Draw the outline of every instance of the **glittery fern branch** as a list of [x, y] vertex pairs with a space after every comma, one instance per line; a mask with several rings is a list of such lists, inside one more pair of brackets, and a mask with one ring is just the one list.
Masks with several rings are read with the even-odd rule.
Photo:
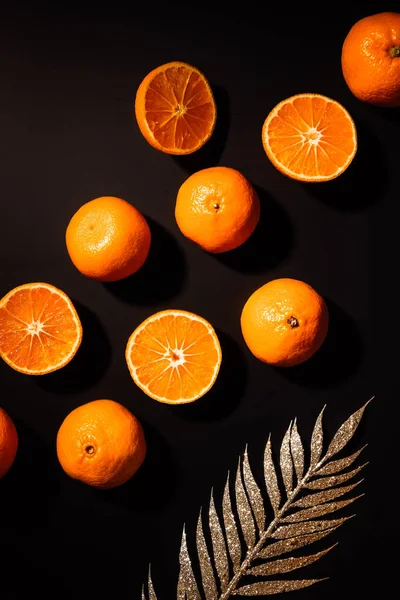
[[[303, 444], [295, 421], [290, 423], [281, 443], [278, 470], [272, 455], [271, 436], [267, 442], [264, 455], [265, 485], [271, 508], [266, 503], [251, 470], [247, 449], [239, 460], [235, 481], [235, 503], [232, 503], [229, 472], [225, 487], [222, 504], [222, 520], [218, 515], [212, 493], [208, 513], [208, 526], [210, 541], [208, 545], [203, 527], [203, 516], [201, 511], [198, 519], [196, 535], [197, 556], [201, 575], [201, 587], [196, 579], [187, 546], [185, 528], [183, 532], [179, 558], [180, 568], [176, 600], [227, 600], [231, 595], [248, 596], [262, 596], [297, 590], [312, 585], [324, 579], [265, 579], [271, 576], [282, 575], [311, 564], [326, 555], [334, 546], [313, 554], [297, 557], [277, 558], [322, 539], [352, 517], [320, 519], [350, 504], [360, 496], [337, 500], [354, 489], [362, 480], [346, 485], [342, 485], [357, 475], [366, 464], [346, 471], [358, 457], [365, 446], [348, 457], [332, 460], [348, 443], [356, 431], [369, 400], [364, 406], [349, 417], [338, 430], [323, 456], [322, 410], [316, 421], [311, 438], [310, 453], [307, 471]], [[142, 600], [157, 600], [150, 572], [146, 588], [142, 589]], [[241, 586], [242, 578], [250, 576], [253, 582]], [[274, 515], [267, 523], [269, 509]]]

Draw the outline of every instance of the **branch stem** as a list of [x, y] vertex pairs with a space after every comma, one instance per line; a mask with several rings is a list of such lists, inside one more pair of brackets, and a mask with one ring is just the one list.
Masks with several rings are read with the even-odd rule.
[[276, 529], [278, 525], [285, 513], [290, 507], [296, 497], [304, 487], [310, 478], [315, 474], [325, 461], [325, 457], [320, 460], [316, 466], [312, 468], [310, 467], [307, 472], [299, 482], [293, 491], [291, 492], [283, 506], [278, 511], [266, 530], [263, 533], [255, 546], [249, 550], [239, 569], [230, 581], [228, 586], [218, 600], [227, 600], [234, 592], [240, 579], [245, 575], [251, 564], [255, 560], [262, 549], [266, 541]]

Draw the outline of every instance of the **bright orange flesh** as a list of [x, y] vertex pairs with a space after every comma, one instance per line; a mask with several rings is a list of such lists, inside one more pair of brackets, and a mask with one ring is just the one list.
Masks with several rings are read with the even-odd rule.
[[199, 245], [205, 250], [212, 253], [221, 253], [237, 248], [247, 240], [256, 228], [260, 215], [260, 203], [257, 193], [247, 178], [238, 171], [232, 168], [220, 166], [200, 170], [188, 177], [183, 183], [178, 191], [175, 208], [175, 216], [177, 224], [184, 236]]
[[3, 408], [0, 408], [0, 478], [2, 478], [10, 469], [15, 459], [18, 447], [18, 435], [13, 421]]
[[289, 278], [281, 278], [269, 282], [258, 289], [250, 296], [243, 308], [241, 318], [241, 328], [244, 339], [250, 351], [263, 362], [277, 366], [288, 367], [297, 365], [309, 359], [321, 346], [327, 335], [329, 319], [328, 311], [325, 301], [311, 286], [304, 282]]
[[180, 310], [167, 310], [154, 314], [139, 325], [129, 338], [126, 349], [126, 360], [133, 380], [147, 395], [158, 401], [171, 404], [182, 404], [192, 402], [205, 394], [213, 385], [218, 375], [222, 356], [220, 344], [214, 329], [207, 321], [195, 314]]
[[77, 407], [67, 415], [60, 427], [57, 436], [57, 455], [60, 463], [65, 472], [71, 477], [94, 487], [106, 489], [121, 485], [130, 479], [143, 463], [146, 453], [146, 445], [143, 429], [137, 418], [124, 406], [112, 400], [103, 399], [93, 401]]
[[196, 68], [183, 62], [171, 62], [156, 68], [146, 76], [138, 88], [135, 101], [135, 114], [140, 131], [148, 142], [155, 148], [165, 153], [177, 155], [189, 154], [197, 150], [207, 142], [214, 130], [216, 119], [216, 106], [211, 88], [205, 76]]
[[285, 175], [294, 179], [310, 182], [327, 181], [335, 178], [345, 171], [352, 161], [356, 153], [357, 147], [357, 138], [356, 129], [353, 121], [346, 109], [334, 100], [317, 94], [300, 94], [283, 101], [274, 108], [265, 120], [262, 131], [262, 140], [264, 149], [274, 166]]
[[34, 375], [42, 375], [54, 371], [63, 367], [72, 359], [79, 347], [82, 339], [82, 327], [77, 313], [71, 301], [65, 293], [50, 284], [44, 283], [32, 283], [19, 286], [10, 291], [0, 302], [0, 357], [14, 369], [22, 373]]

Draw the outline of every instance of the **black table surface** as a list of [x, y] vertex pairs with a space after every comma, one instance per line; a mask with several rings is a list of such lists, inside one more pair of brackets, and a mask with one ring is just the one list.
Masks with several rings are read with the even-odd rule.
[[[324, 421], [328, 438], [349, 415], [374, 395], [356, 435], [356, 447], [367, 443], [365, 479], [358, 489], [365, 494], [339, 516], [357, 514], [329, 537], [329, 545], [339, 543], [327, 556], [294, 577], [329, 578], [314, 586], [294, 593], [297, 599], [330, 598], [396, 589], [396, 545], [399, 533], [395, 489], [397, 465], [395, 438], [398, 433], [398, 313], [396, 298], [398, 222], [400, 109], [381, 109], [358, 101], [349, 90], [340, 71], [341, 44], [353, 23], [363, 16], [400, 7], [376, 2], [325, 11], [278, 6], [269, 10], [267, 19], [245, 2], [239, 12], [197, 5], [108, 7], [3, 8], [0, 23], [0, 125], [1, 139], [0, 296], [19, 284], [42, 280], [63, 289], [73, 300], [83, 322], [84, 340], [78, 355], [64, 370], [44, 377], [27, 377], [0, 363], [1, 404], [16, 422], [20, 443], [15, 465], [0, 482], [0, 594], [3, 599], [48, 598], [139, 598], [150, 562], [158, 598], [175, 599], [180, 541], [185, 522], [192, 549], [200, 506], [207, 507], [212, 487], [219, 511], [227, 472], [234, 472], [246, 444], [255, 475], [261, 482], [263, 451], [270, 431], [276, 453], [290, 421], [296, 417], [306, 448], [317, 414], [326, 405]], [[155, 402], [142, 393], [131, 380], [124, 358], [125, 343], [132, 330], [149, 315], [166, 308], [186, 309], [209, 319], [220, 337], [224, 357], [220, 375], [212, 391], [194, 404], [174, 407]], [[268, 160], [261, 145], [261, 127], [269, 111], [281, 100], [301, 92], [321, 93], [343, 103], [355, 120], [360, 145], [352, 166], [336, 180], [325, 184], [302, 184], [284, 177]], [[54, 441], [63, 418], [75, 407], [98, 398], [111, 398], [127, 406], [143, 423], [149, 450], [144, 465], [127, 484], [109, 491], [97, 490], [68, 478], [57, 461]], [[242, 339], [239, 317], [244, 302], [257, 287], [277, 277], [292, 277], [308, 282], [326, 298], [331, 318], [328, 338], [316, 356], [297, 368], [279, 369], [264, 364], [251, 355]], [[170, 60], [182, 60], [201, 68], [213, 85], [218, 107], [218, 124], [213, 138], [196, 154], [178, 158], [155, 151], [141, 136], [132, 111], [137, 86], [151, 69]], [[208, 254], [181, 236], [173, 215], [177, 188], [192, 172], [214, 165], [232, 166], [246, 175], [260, 194], [262, 216], [254, 236], [238, 250], [218, 256]], [[148, 219], [154, 239], [147, 263], [135, 276], [113, 285], [85, 279], [71, 264], [64, 242], [67, 222], [81, 204], [102, 195], [120, 196], [135, 205]]]

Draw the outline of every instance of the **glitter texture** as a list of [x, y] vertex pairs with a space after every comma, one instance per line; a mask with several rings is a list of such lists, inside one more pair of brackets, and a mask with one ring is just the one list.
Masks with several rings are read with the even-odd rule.
[[286, 539], [298, 535], [303, 535], [325, 530], [340, 525], [352, 517], [344, 517], [340, 519], [320, 520], [308, 521], [285, 525], [279, 527], [269, 536], [275, 539]]
[[307, 488], [315, 490], [318, 489], [320, 490], [330, 488], [334, 486], [339, 485], [347, 481], [353, 477], [361, 471], [368, 463], [366, 463], [348, 472], [341, 475], [336, 475], [327, 477], [323, 477], [310, 482], [307, 484]]
[[217, 589], [210, 557], [208, 552], [203, 532], [201, 510], [198, 520], [196, 537], [197, 551], [200, 566], [203, 588], [205, 592], [206, 600], [214, 600], [217, 596]]
[[330, 475], [336, 473], [345, 469], [349, 467], [358, 457], [365, 448], [366, 446], [365, 444], [361, 449], [355, 452], [355, 453], [348, 457], [330, 462], [318, 470], [318, 475]]
[[353, 489], [363, 481], [361, 480], [354, 484], [324, 491], [319, 492], [306, 496], [295, 502], [294, 502], [292, 506], [305, 508], [308, 507], [321, 504], [335, 499], [347, 493]]
[[295, 421], [292, 428], [290, 442], [290, 446], [297, 479], [297, 483], [299, 483], [303, 476], [304, 472], [304, 453], [302, 441], [300, 436], [298, 432], [296, 421]]
[[343, 449], [346, 444], [347, 444], [354, 434], [359, 424], [366, 407], [370, 401], [357, 411], [347, 419], [339, 429], [332, 440], [329, 446], [326, 454], [324, 458], [324, 462]]
[[323, 516], [331, 513], [341, 509], [355, 501], [362, 496], [357, 496], [348, 500], [327, 503], [309, 508], [304, 509], [297, 512], [293, 514], [287, 516], [281, 519], [281, 523], [292, 523], [301, 521], [305, 521]]
[[149, 600], [157, 600], [157, 596], [156, 596], [152, 581], [151, 576], [150, 568], [149, 567], [148, 582], [148, 592]]
[[260, 552], [258, 558], [263, 559], [268, 559], [272, 557], [279, 556], [298, 549], [305, 546], [322, 539], [331, 533], [341, 525], [338, 525], [330, 529], [315, 533], [295, 537], [269, 544], [269, 545]]
[[273, 510], [276, 516], [279, 509], [281, 501], [281, 495], [279, 490], [277, 477], [275, 467], [272, 456], [271, 443], [271, 439], [269, 436], [266, 446], [264, 456], [264, 473], [266, 486]]
[[[363, 448], [348, 457], [333, 461], [330, 458], [342, 450], [355, 433], [368, 402], [350, 417], [337, 431], [323, 457], [322, 410], [316, 421], [311, 438], [309, 467], [305, 473], [306, 456], [296, 421], [290, 423], [281, 443], [279, 459], [279, 474], [273, 459], [270, 436], [267, 442], [264, 454], [264, 471], [267, 494], [274, 511], [274, 518], [266, 522], [267, 504], [252, 472], [247, 449], [239, 460], [234, 487], [234, 504], [232, 501], [228, 474], [223, 496], [221, 521], [211, 493], [207, 527], [203, 529], [202, 510], [198, 518], [196, 536], [196, 559], [201, 575], [201, 584], [196, 580], [187, 547], [185, 528], [183, 532], [179, 558], [180, 570], [177, 589], [177, 600], [226, 600], [234, 595], [249, 596], [271, 595], [305, 588], [324, 579], [292, 580], [263, 580], [239, 587], [244, 576], [263, 577], [281, 575], [306, 566], [320, 559], [335, 546], [306, 556], [290, 556], [292, 552], [322, 539], [330, 534], [355, 515], [332, 519], [319, 518], [346, 507], [361, 496], [340, 500], [336, 499], [352, 491], [362, 480], [346, 486], [340, 485], [358, 474], [365, 464], [343, 473], [358, 457]], [[157, 600], [149, 572], [147, 588], [142, 590], [142, 600]], [[283, 498], [279, 488], [278, 475], [284, 484], [285, 493]], [[297, 481], [294, 487], [294, 473]], [[275, 558], [285, 554], [285, 558]]]
[[277, 581], [279, 580], [271, 581], [264, 581], [244, 586], [232, 593], [243, 596], [256, 596], [269, 595], [298, 590], [302, 588], [306, 588], [325, 579], [314, 579], [312, 580], [297, 580]]
[[293, 480], [293, 465], [290, 447], [291, 428], [292, 424], [290, 424], [288, 429], [285, 434], [281, 445], [280, 454], [280, 465], [281, 469], [282, 477], [287, 494], [289, 495], [292, 490]]
[[239, 571], [241, 564], [241, 555], [242, 553], [240, 539], [238, 533], [236, 522], [232, 509], [229, 488], [229, 473], [225, 488], [223, 499], [223, 516], [228, 548], [233, 566], [233, 571], [235, 575]]
[[191, 561], [188, 552], [186, 540], [186, 532], [183, 530], [181, 547], [179, 559], [180, 567], [180, 581], [179, 590], [180, 596], [178, 596], [179, 600], [201, 600], [201, 598], [193, 572]]
[[246, 448], [243, 461], [243, 474], [244, 482], [256, 522], [260, 533], [264, 532], [265, 522], [265, 517], [264, 502], [259, 488], [252, 473], [248, 458], [247, 447]]
[[281, 559], [259, 565], [249, 570], [249, 574], [256, 576], [269, 576], [279, 574], [287, 573], [299, 568], [309, 565], [318, 560], [328, 553], [336, 544], [327, 549], [312, 555], [296, 558], [292, 557], [285, 559]]
[[236, 490], [236, 505], [243, 536], [248, 549], [254, 546], [256, 537], [255, 532], [255, 527], [250, 505], [243, 485], [240, 467], [240, 460], [237, 471], [235, 490]]
[[318, 463], [320, 459], [323, 448], [323, 435], [322, 420], [325, 406], [320, 413], [316, 421], [313, 431], [311, 439], [311, 449], [310, 468], [315, 468]]
[[209, 522], [212, 545], [216, 569], [220, 582], [221, 591], [225, 590], [229, 581], [229, 568], [228, 559], [224, 537], [218, 516], [215, 507], [213, 496], [211, 495], [209, 514]]

